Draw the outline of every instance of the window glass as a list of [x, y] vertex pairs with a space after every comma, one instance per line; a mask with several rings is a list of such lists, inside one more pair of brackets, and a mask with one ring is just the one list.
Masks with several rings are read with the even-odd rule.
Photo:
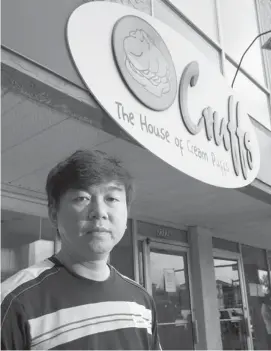
[[218, 307], [220, 316], [220, 325], [223, 350], [245, 350], [247, 347], [247, 338], [245, 324], [242, 296], [238, 263], [238, 260], [233, 260], [217, 258], [214, 258], [214, 263], [216, 282]]
[[47, 218], [42, 218], [41, 227], [41, 237], [44, 239], [49, 240], [53, 240], [54, 244], [54, 252], [55, 254], [59, 252], [61, 247], [61, 242], [59, 237], [58, 237], [56, 228], [52, 225], [51, 221]]
[[41, 239], [33, 242], [28, 245], [28, 254], [29, 256], [28, 261], [28, 265], [30, 266], [42, 261], [46, 259], [47, 258], [52, 256], [54, 252], [54, 241], [46, 240]]
[[213, 247], [219, 249], [235, 252], [239, 252], [239, 250], [238, 243], [230, 241], [224, 239], [218, 238], [213, 237], [212, 240]]
[[17, 212], [5, 210], [1, 210], [1, 282], [21, 270], [46, 258], [51, 256], [54, 252], [54, 235], [48, 231], [42, 236], [40, 217]]
[[1, 247], [1, 282], [7, 279], [22, 269], [23, 269], [29, 266], [29, 244], [25, 244], [27, 245], [21, 245], [18, 247]]
[[[269, 0], [258, 0], [259, 6], [260, 16], [261, 28], [261, 32], [265, 32], [269, 30], [271, 30], [271, 1]], [[267, 69], [267, 77], [269, 77], [270, 81], [270, 87], [271, 85], [271, 50], [264, 50], [263, 53], [266, 59]], [[271, 39], [271, 33], [269, 33], [261, 37], [263, 43], [265, 43], [270, 37]]]
[[[239, 70], [234, 85], [234, 89], [240, 98], [241, 101], [243, 101], [243, 108], [245, 108], [248, 114], [252, 116], [256, 120], [267, 128], [271, 129], [269, 109], [270, 104], [267, 95], [262, 91], [249, 79]], [[228, 82], [230, 86], [236, 71], [236, 67], [232, 65], [229, 61], [226, 61], [225, 68], [226, 66], [226, 74]]]
[[195, 31], [186, 23], [182, 20], [178, 14], [173, 11], [161, 0], [156, 0], [153, 4], [154, 12], [154, 16], [178, 32], [189, 41], [197, 47], [197, 49], [201, 51], [204, 55], [208, 57], [208, 60], [212, 62], [217, 70], [221, 71], [220, 62], [220, 57], [218, 51], [212, 46]]
[[122, 274], [130, 278], [130, 279], [134, 279], [133, 250], [132, 233], [132, 229], [131, 220], [129, 220], [127, 225], [127, 229], [123, 237], [119, 243], [115, 246], [110, 255], [110, 264], [114, 267]]
[[156, 305], [158, 317], [158, 329], [161, 345], [163, 350], [190, 350], [194, 349], [193, 331], [192, 324], [192, 316], [190, 298], [187, 261], [186, 253], [172, 252], [165, 251], [158, 249], [151, 249], [150, 256], [150, 274], [152, 286], [152, 294]]
[[201, 1], [195, 0], [165, 0], [172, 4], [190, 20], [206, 34], [214, 40], [218, 40], [217, 33], [218, 33], [217, 28], [216, 15], [215, 4], [215, 0], [199, 0]]
[[271, 304], [270, 285], [268, 277], [267, 264], [265, 253], [265, 250], [260, 249], [244, 245], [242, 245], [242, 254], [244, 267], [246, 286], [251, 323], [251, 327], [254, 349], [257, 350], [271, 350]]
[[[254, 0], [219, 0], [220, 4], [220, 15], [224, 46], [226, 53], [238, 62], [239, 62], [243, 54], [252, 41], [259, 33], [257, 22], [257, 17]], [[259, 80], [263, 84], [265, 84], [262, 61], [260, 40], [258, 38], [246, 54], [242, 63], [242, 67], [248, 71], [253, 76]]]

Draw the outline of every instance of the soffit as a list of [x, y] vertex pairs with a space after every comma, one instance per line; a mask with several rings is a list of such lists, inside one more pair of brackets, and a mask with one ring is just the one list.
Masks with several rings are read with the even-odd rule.
[[228, 236], [232, 240], [240, 236], [245, 240], [245, 236], [256, 242], [261, 242], [271, 247], [271, 240], [266, 233], [271, 226], [271, 206], [236, 190], [216, 188], [198, 181], [172, 168], [145, 149], [97, 129], [85, 122], [79, 121], [49, 107], [7, 91], [3, 91], [2, 109], [3, 115], [2, 133], [4, 137], [2, 141], [2, 183], [10, 185], [17, 189], [28, 189], [45, 198], [44, 189], [46, 178], [49, 171], [55, 164], [79, 148], [85, 148], [98, 149], [120, 157], [135, 178], [137, 190], [135, 200], [132, 209], [132, 216], [170, 224], [176, 227], [195, 225], [211, 228], [216, 236]]

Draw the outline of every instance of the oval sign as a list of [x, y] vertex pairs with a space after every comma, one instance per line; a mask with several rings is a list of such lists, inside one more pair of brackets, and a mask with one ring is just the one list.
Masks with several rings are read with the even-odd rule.
[[216, 186], [228, 188], [236, 188], [246, 186], [254, 180], [258, 172], [260, 164], [260, 154], [255, 132], [245, 108], [227, 83], [224, 77], [213, 68], [213, 64], [184, 37], [158, 20], [138, 11], [122, 5], [105, 2], [92, 2], [82, 5], [73, 12], [68, 21], [67, 34], [69, 48], [76, 66], [85, 84], [101, 106], [125, 131], [144, 147], [175, 168], [201, 181]]

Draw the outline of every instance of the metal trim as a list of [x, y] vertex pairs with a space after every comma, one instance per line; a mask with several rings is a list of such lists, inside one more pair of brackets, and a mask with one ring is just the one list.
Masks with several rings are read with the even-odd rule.
[[[271, 72], [267, 63], [267, 53], [265, 50], [261, 50], [262, 66], [263, 64], [264, 72], [264, 76], [267, 87], [271, 90]], [[260, 9], [259, 0], [254, 0], [254, 6], [256, 14], [257, 24], [259, 33], [264, 32], [266, 29], [263, 28], [263, 22], [261, 18], [261, 13]], [[264, 36], [260, 37], [260, 43], [263, 44], [263, 37]]]
[[131, 227], [132, 233], [132, 239], [133, 259], [134, 277], [134, 278], [137, 283], [141, 282], [139, 280], [139, 266], [138, 249], [137, 230], [137, 222], [135, 219], [131, 219], [132, 223], [132, 229]]
[[250, 350], [254, 350], [252, 334], [250, 326], [251, 324], [251, 320], [250, 315], [249, 308], [246, 285], [246, 281], [245, 276], [243, 259], [242, 254], [242, 244], [238, 243], [240, 255], [240, 266], [239, 273], [241, 277], [243, 283], [243, 287], [244, 301], [246, 305], [247, 309], [247, 315], [245, 316], [247, 319], [247, 326], [249, 334], [248, 339], [248, 347]]
[[227, 75], [226, 74], [225, 61], [225, 51], [224, 46], [223, 33], [221, 23], [221, 18], [220, 14], [221, 12], [220, 8], [220, 4], [219, 0], [215, 0], [215, 9], [216, 19], [218, 38], [219, 42], [221, 46], [220, 59], [221, 57], [221, 68], [223, 76]]
[[[250, 327], [250, 322], [249, 307], [247, 297], [246, 284], [243, 264], [241, 251], [239, 252], [233, 252], [225, 250], [217, 249], [213, 249], [213, 258], [230, 259], [237, 260], [239, 277], [240, 281], [241, 293], [243, 303], [244, 319], [247, 319], [249, 334], [248, 336], [247, 334], [247, 346], [249, 350], [253, 350], [253, 345], [251, 331], [249, 325]], [[239, 245], [239, 250], [241, 249], [240, 246], [240, 242]]]
[[150, 0], [151, 2], [151, 16], [154, 17], [154, 0]]
[[268, 275], [269, 285], [271, 288], [271, 267], [269, 263], [269, 259], [268, 250], [265, 250], [265, 256], [267, 265]]
[[152, 289], [150, 275], [150, 243], [148, 239], [144, 239], [146, 240], [143, 240], [143, 259], [144, 263], [143, 268], [144, 275], [145, 287], [149, 294], [152, 296]]

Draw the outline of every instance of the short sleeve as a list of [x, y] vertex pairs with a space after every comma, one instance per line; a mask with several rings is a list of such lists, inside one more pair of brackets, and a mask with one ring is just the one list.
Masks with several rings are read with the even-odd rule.
[[23, 307], [12, 295], [8, 295], [3, 301], [1, 305], [1, 350], [30, 350], [31, 345], [30, 338], [30, 330], [29, 326]]

